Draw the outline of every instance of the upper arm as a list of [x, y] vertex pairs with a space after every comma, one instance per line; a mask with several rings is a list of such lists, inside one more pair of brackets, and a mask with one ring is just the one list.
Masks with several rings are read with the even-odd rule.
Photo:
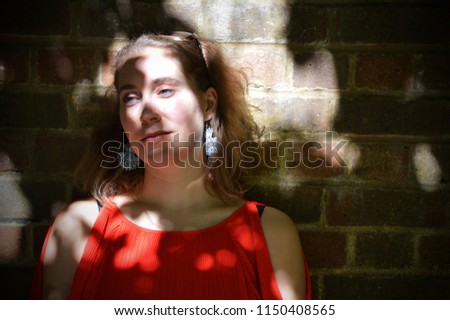
[[304, 299], [306, 294], [306, 273], [303, 253], [297, 228], [291, 219], [284, 213], [276, 209], [270, 207], [266, 207], [262, 216], [261, 221], [277, 283], [283, 299]]
[[43, 286], [42, 290], [44, 299], [64, 299], [68, 297], [72, 284], [73, 277], [84, 250], [84, 248], [96, 217], [96, 206], [95, 201], [88, 200], [74, 202], [59, 212], [53, 224], [44, 253], [43, 266]]

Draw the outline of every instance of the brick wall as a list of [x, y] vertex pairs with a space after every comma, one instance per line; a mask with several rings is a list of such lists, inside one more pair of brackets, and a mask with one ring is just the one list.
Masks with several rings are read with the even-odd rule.
[[0, 298], [27, 298], [34, 268], [48, 225], [57, 209], [73, 197], [72, 173], [83, 151], [90, 128], [99, 121], [102, 96], [111, 79], [108, 74], [110, 55], [130, 37], [147, 30], [194, 29], [202, 36], [222, 42], [226, 53], [239, 66], [247, 68], [251, 83], [249, 99], [256, 107], [254, 116], [265, 129], [264, 144], [267, 163], [275, 165], [270, 169], [260, 166], [244, 177], [249, 187], [248, 196], [284, 210], [297, 222], [312, 274], [314, 297], [323, 299], [450, 298], [450, 190], [449, 186], [450, 126], [450, 36], [448, 32], [449, 11], [443, 1], [385, 0], [330, 0], [290, 1], [284, 0], [186, 1], [96, 1], [43, 0], [7, 5], [0, 14]]

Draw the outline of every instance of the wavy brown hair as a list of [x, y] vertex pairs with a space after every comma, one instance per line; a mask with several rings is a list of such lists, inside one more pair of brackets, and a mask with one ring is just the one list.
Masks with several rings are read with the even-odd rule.
[[[176, 35], [147, 34], [134, 39], [117, 53], [114, 63], [114, 84], [108, 91], [106, 102], [107, 114], [105, 124], [94, 130], [86, 153], [76, 171], [75, 177], [84, 192], [89, 192], [98, 200], [104, 202], [108, 197], [120, 194], [136, 192], [142, 184], [145, 169], [141, 168], [126, 172], [121, 166], [117, 165], [106, 167], [105, 163], [112, 163], [114, 158], [113, 154], [108, 154], [108, 143], [116, 141], [123, 141], [124, 135], [119, 116], [119, 103], [116, 91], [116, 87], [119, 70], [128, 59], [143, 54], [147, 48], [163, 48], [168, 56], [177, 59], [194, 92], [198, 94], [212, 87], [216, 90], [218, 97], [215, 117], [210, 123], [221, 146], [226, 146], [237, 142], [240, 147], [245, 141], [252, 141], [258, 134], [258, 129], [253, 119], [246, 100], [247, 79], [244, 73], [230, 66], [223, 55], [219, 46], [209, 41], [199, 40], [194, 36], [187, 37]], [[243, 190], [239, 182], [242, 168], [240, 166], [242, 155], [238, 148], [224, 148], [220, 164], [211, 165], [206, 159], [205, 163], [205, 186], [209, 193], [226, 202], [231, 202], [238, 196], [242, 196]]]

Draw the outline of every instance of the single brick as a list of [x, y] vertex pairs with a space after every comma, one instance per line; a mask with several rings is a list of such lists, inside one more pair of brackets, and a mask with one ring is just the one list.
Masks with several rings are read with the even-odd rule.
[[433, 226], [439, 228], [449, 226], [450, 222], [448, 218], [448, 214], [450, 211], [450, 192], [444, 189], [431, 192], [420, 193], [417, 203], [418, 205], [418, 210], [422, 210], [421, 219], [421, 223], [426, 226]]
[[349, 133], [372, 134], [388, 134], [401, 133], [403, 121], [407, 113], [406, 106], [402, 108], [401, 101], [370, 96], [343, 96], [340, 100], [338, 105], [337, 112], [334, 124], [335, 128], [338, 132]]
[[0, 83], [24, 83], [28, 81], [30, 77], [30, 49], [14, 48], [0, 48]]
[[335, 176], [343, 174], [348, 164], [342, 157], [342, 150], [349, 141], [335, 137], [332, 132], [327, 132], [320, 140], [316, 137], [309, 139], [301, 134], [293, 132], [286, 133], [282, 133], [276, 139], [272, 139], [270, 134], [264, 135], [262, 141], [258, 143], [249, 144], [249, 150], [242, 148], [241, 153], [244, 157], [241, 167], [246, 168], [246, 173], [250, 175], [259, 175], [263, 176], [272, 175], [275, 170], [279, 170], [280, 174], [289, 174], [291, 178], [298, 179], [305, 176], [321, 178]]
[[431, 235], [429, 236], [424, 236], [420, 238], [420, 245], [419, 249], [420, 255], [420, 265], [433, 270], [439, 270], [446, 271], [450, 269], [450, 236], [446, 235]]
[[334, 42], [368, 43], [431, 44], [446, 44], [450, 43], [450, 35], [442, 30], [448, 30], [448, 22], [450, 18], [450, 12], [444, 3], [431, 6], [426, 6], [409, 4], [387, 5], [381, 3], [377, 5], [367, 6], [344, 6], [336, 9], [336, 21], [335, 32], [331, 37]]
[[323, 42], [327, 40], [329, 30], [328, 29], [328, 18], [327, 9], [323, 7], [303, 7], [289, 6], [289, 19], [287, 27], [287, 36], [289, 44], [298, 43], [306, 43]]
[[295, 143], [293, 147], [289, 146], [286, 151], [287, 152], [286, 159], [284, 163], [290, 173], [300, 177], [307, 177], [322, 178], [335, 177], [344, 174], [348, 165], [344, 159], [342, 153], [348, 141], [337, 139], [327, 141], [316, 139], [312, 139], [307, 141]]
[[450, 101], [444, 99], [436, 98], [403, 99], [371, 96], [343, 96], [338, 104], [336, 117], [334, 123], [335, 130], [342, 133], [373, 134], [386, 134], [409, 135], [437, 135], [448, 134], [450, 130], [447, 119], [450, 119]]
[[346, 263], [346, 248], [347, 244], [346, 235], [341, 233], [324, 231], [300, 231], [300, 235], [305, 255], [309, 265], [312, 269], [321, 268], [333, 269], [342, 268]]
[[367, 267], [373, 267], [379, 269], [402, 268], [402, 269], [411, 267], [413, 261], [414, 249], [413, 243], [411, 235], [407, 234], [374, 233], [373, 233], [366, 233], [357, 235], [355, 248], [356, 262], [356, 266]]
[[24, 257], [26, 248], [25, 246], [26, 240], [25, 227], [17, 226], [0, 226], [0, 262], [7, 263], [13, 261], [19, 261]]
[[450, 54], [425, 54], [422, 59], [422, 63], [419, 75], [421, 75], [420, 80], [421, 85], [423, 85], [423, 88], [418, 88], [418, 90], [433, 90], [437, 91], [450, 92], [450, 64], [447, 62], [450, 61]]
[[435, 276], [431, 275], [423, 276], [411, 276], [405, 275], [393, 274], [391, 275], [379, 276], [375, 275], [329, 276], [324, 276], [324, 294], [323, 299], [366, 300], [382, 300], [386, 299], [390, 300], [427, 299], [450, 299], [450, 276]]
[[231, 6], [223, 2], [210, 2], [207, 8], [204, 12], [205, 23], [208, 27], [209, 37], [216, 40], [223, 41], [270, 42], [282, 39], [284, 35], [283, 33], [286, 22], [286, 14], [285, 10], [282, 6], [270, 5], [263, 5], [259, 3], [250, 2], [241, 2], [239, 5]]
[[67, 127], [68, 121], [68, 116], [66, 106], [66, 99], [64, 95], [59, 93], [46, 93], [28, 92], [16, 93], [2, 92], [0, 95], [0, 112], [2, 116], [0, 118], [0, 127], [5, 128], [63, 128]]
[[409, 179], [410, 161], [410, 145], [384, 144], [360, 144], [356, 144], [359, 151], [360, 156], [351, 174], [357, 177], [368, 180], [393, 181], [397, 182], [404, 181]]
[[418, 135], [442, 135], [450, 133], [450, 127], [447, 120], [450, 118], [450, 100], [440, 99], [441, 98], [431, 99], [424, 98], [406, 102], [405, 105], [408, 109], [409, 113], [404, 124], [404, 133]]
[[312, 89], [316, 88], [339, 89], [343, 90], [347, 88], [348, 78], [348, 71], [349, 65], [347, 56], [342, 54], [338, 54], [326, 51], [327, 52], [317, 52], [294, 54], [294, 86], [300, 88], [308, 88]]
[[392, 189], [373, 189], [367, 188], [363, 189], [351, 188], [331, 188], [328, 193], [327, 202], [327, 220], [329, 225], [352, 226], [398, 226], [421, 227], [439, 227], [444, 225], [446, 217], [450, 204], [450, 197], [448, 197], [448, 192], [437, 192], [431, 193], [415, 191]]
[[412, 56], [400, 54], [394, 55], [389, 55], [371, 54], [369, 55], [363, 55], [359, 56], [356, 63], [355, 78], [355, 84], [357, 88], [364, 88], [372, 90], [385, 91], [410, 91], [412, 88], [413, 73], [412, 62]]
[[62, 172], [73, 172], [83, 155], [86, 144], [85, 138], [74, 137], [65, 134], [63, 135], [40, 135], [36, 140], [35, 163], [36, 171], [47, 173]]
[[86, 81], [95, 82], [97, 72], [95, 62], [95, 54], [93, 50], [79, 49], [58, 49], [39, 49], [37, 54], [38, 64], [37, 70], [39, 79], [40, 82], [50, 84], [73, 84]]
[[266, 133], [277, 132], [300, 132], [301, 134], [311, 132], [322, 132], [332, 130], [332, 120], [334, 115], [334, 111], [337, 106], [337, 102], [332, 99], [310, 99], [298, 97], [292, 97], [281, 95], [270, 95], [263, 97], [250, 97], [250, 101], [258, 110], [253, 112], [255, 119], [260, 123], [264, 125]]
[[287, 57], [287, 53], [284, 47], [275, 46], [251, 45], [226, 45], [224, 48], [224, 53], [235, 67], [245, 72], [248, 77], [250, 86], [261, 87], [286, 87], [289, 83], [286, 67], [288, 59]]

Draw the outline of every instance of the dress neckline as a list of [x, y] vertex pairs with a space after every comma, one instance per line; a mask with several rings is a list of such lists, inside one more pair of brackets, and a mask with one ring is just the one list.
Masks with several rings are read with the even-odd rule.
[[122, 221], [128, 225], [132, 227], [140, 230], [147, 233], [160, 234], [185, 235], [192, 235], [206, 233], [213, 231], [217, 229], [226, 225], [239, 216], [243, 210], [247, 208], [250, 209], [250, 201], [245, 200], [245, 203], [239, 207], [231, 214], [228, 217], [216, 224], [205, 228], [193, 230], [177, 230], [173, 231], [161, 230], [149, 229], [141, 226], [128, 219], [122, 212], [115, 202], [110, 199], [104, 204], [104, 208], [110, 209], [115, 216]]

